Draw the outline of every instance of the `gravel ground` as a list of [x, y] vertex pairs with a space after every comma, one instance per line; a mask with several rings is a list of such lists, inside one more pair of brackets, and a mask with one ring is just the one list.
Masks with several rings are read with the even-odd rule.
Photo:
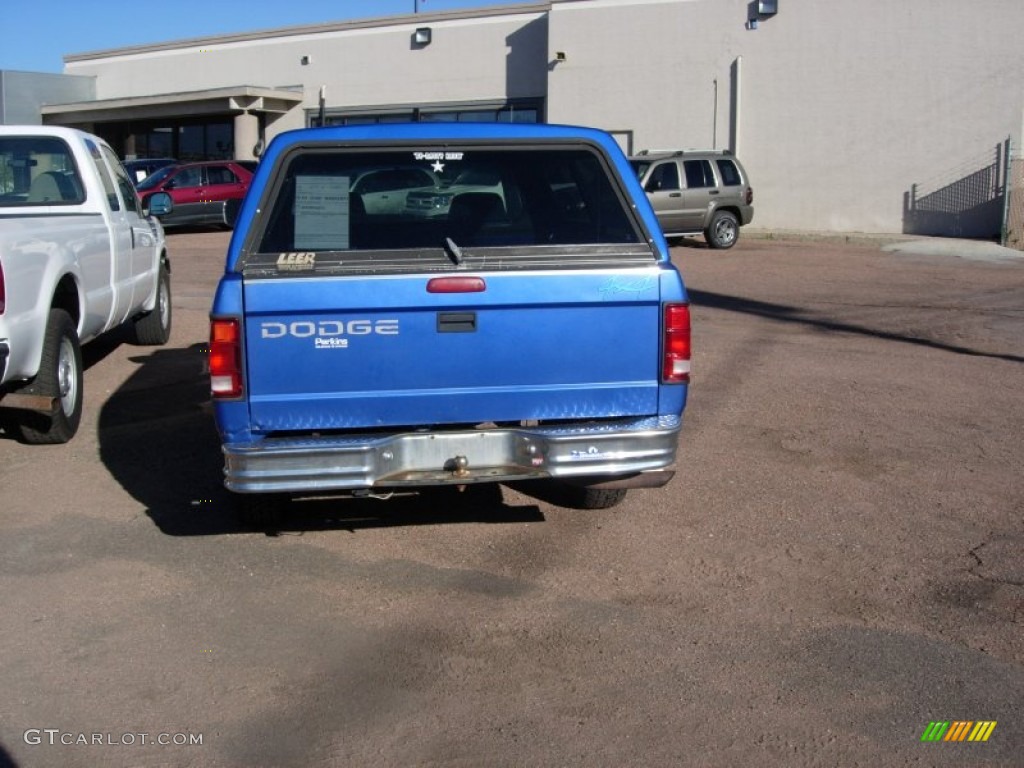
[[[456, 509], [435, 495], [302, 502], [277, 536], [248, 532], [236, 521], [220, 483], [219, 449], [209, 413], [203, 368], [208, 308], [228, 237], [226, 233], [190, 232], [171, 236], [175, 325], [170, 345], [157, 349], [130, 346], [117, 334], [87, 347], [86, 410], [79, 436], [67, 446], [29, 448], [0, 433], [0, 766], [684, 766], [1018, 766], [1024, 764], [1024, 396], [1024, 261], [971, 261], [956, 253], [887, 252], [872, 240], [745, 238], [731, 252], [711, 252], [695, 241], [673, 250], [694, 304], [694, 373], [677, 478], [665, 489], [634, 491], [620, 507], [602, 512], [569, 511], [532, 489], [484, 488]], [[985, 743], [921, 743], [930, 721], [997, 721]], [[165, 733], [169, 741], [200, 737], [201, 745], [153, 745]]]

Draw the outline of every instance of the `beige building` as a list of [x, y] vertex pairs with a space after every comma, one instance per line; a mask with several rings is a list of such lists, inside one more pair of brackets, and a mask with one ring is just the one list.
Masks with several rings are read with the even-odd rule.
[[[913, 185], [930, 181], [938, 190], [955, 189], [978, 157], [1002, 164], [994, 149], [1008, 138], [1019, 147], [1024, 116], [1024, 51], [1018, 31], [1024, 27], [1024, 3], [1015, 0], [578, 0], [552, 1], [249, 32], [66, 56], [65, 74], [95, 78], [95, 99], [42, 107], [43, 121], [84, 126], [103, 135], [127, 155], [250, 158], [278, 132], [317, 123], [322, 95], [327, 123], [436, 119], [530, 121], [591, 125], [614, 132], [624, 149], [708, 147], [734, 149], [753, 177], [757, 227], [893, 233], [913, 229], [907, 206]], [[963, 229], [982, 208], [990, 218], [999, 203], [974, 187], [962, 210], [935, 212]], [[997, 167], [990, 194], [998, 196], [1003, 172]], [[918, 186], [914, 201], [931, 191]]]

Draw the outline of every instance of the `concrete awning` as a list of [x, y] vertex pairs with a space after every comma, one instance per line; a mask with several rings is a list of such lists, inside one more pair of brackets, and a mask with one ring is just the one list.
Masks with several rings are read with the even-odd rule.
[[200, 115], [258, 113], [284, 114], [303, 102], [304, 96], [301, 87], [294, 90], [251, 86], [234, 86], [208, 90], [47, 105], [41, 107], [43, 122], [49, 124], [72, 124], [189, 117]]

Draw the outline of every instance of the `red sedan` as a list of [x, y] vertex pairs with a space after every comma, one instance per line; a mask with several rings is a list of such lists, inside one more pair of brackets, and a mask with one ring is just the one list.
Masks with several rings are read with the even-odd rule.
[[225, 213], [228, 201], [241, 200], [247, 192], [253, 175], [252, 171], [240, 163], [232, 161], [208, 161], [169, 166], [158, 170], [139, 184], [138, 191], [145, 205], [153, 194], [164, 191], [172, 198], [171, 212], [159, 216], [164, 227], [211, 224], [230, 226], [230, 220]]

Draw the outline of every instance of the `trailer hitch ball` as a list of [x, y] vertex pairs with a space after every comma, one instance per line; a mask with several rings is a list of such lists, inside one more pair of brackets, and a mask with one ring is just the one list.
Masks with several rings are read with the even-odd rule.
[[456, 477], [466, 477], [469, 473], [468, 469], [469, 463], [467, 456], [459, 455], [453, 458], [454, 471], [453, 472]]

